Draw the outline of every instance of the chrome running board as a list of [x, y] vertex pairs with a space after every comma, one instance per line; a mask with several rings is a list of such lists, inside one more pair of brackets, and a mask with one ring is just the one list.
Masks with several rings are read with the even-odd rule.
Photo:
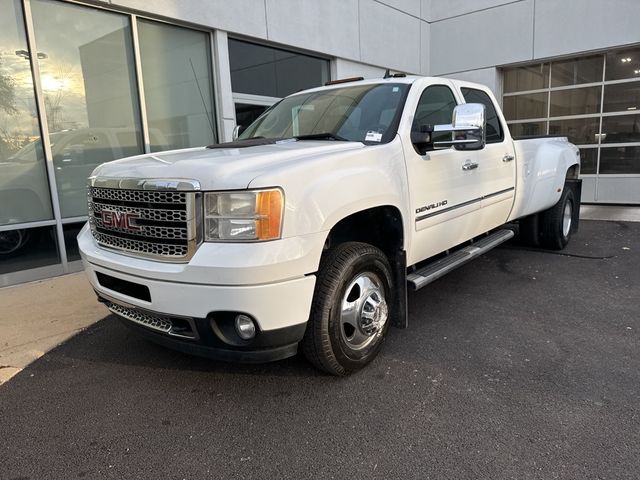
[[421, 268], [407, 275], [407, 280], [414, 290], [418, 290], [455, 269], [512, 238], [515, 233], [511, 230], [504, 229], [495, 232], [483, 238]]

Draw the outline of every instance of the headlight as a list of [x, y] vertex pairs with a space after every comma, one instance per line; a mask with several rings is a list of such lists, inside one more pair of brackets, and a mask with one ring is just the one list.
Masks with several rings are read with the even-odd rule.
[[204, 192], [204, 225], [205, 241], [260, 241], [278, 239], [281, 235], [282, 218], [284, 201], [282, 191], [278, 189], [255, 191], [219, 192]]

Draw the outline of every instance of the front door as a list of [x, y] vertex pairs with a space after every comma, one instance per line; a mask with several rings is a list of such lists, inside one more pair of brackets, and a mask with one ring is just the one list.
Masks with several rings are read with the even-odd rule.
[[[480, 198], [484, 189], [479, 177], [477, 151], [463, 151], [452, 148], [427, 151], [423, 156], [409, 144], [405, 149], [411, 209], [414, 223], [415, 233], [408, 261], [410, 265], [441, 252], [482, 233], [484, 226], [476, 220], [481, 206]], [[457, 102], [450, 83], [428, 85], [422, 92], [415, 111], [412, 129], [418, 129], [423, 125], [451, 124], [452, 114]], [[451, 134], [444, 134], [446, 139], [450, 139]]]

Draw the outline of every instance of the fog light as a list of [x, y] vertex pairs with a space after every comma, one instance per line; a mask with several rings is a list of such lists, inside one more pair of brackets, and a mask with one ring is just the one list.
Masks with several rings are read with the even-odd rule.
[[236, 316], [235, 321], [235, 328], [237, 333], [241, 339], [245, 340], [249, 340], [255, 337], [256, 330], [255, 325], [253, 321], [250, 317], [246, 315], [241, 314]]

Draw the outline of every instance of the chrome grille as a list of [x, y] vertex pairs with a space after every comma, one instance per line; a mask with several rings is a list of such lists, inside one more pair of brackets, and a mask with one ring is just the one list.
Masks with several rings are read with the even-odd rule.
[[104, 188], [90, 187], [90, 195], [94, 198], [132, 202], [158, 203], [169, 204], [186, 204], [187, 193], [183, 192], [161, 191], [126, 190], [122, 189]]
[[[199, 230], [200, 200], [199, 185], [193, 181], [160, 181], [129, 179], [98, 179], [92, 178], [88, 189], [89, 223], [95, 239], [101, 246], [118, 250], [131, 255], [148, 257], [171, 262], [186, 262], [193, 256], [201, 237]], [[179, 188], [179, 190], [162, 190], [162, 188]], [[193, 191], [185, 191], [189, 186]]]

